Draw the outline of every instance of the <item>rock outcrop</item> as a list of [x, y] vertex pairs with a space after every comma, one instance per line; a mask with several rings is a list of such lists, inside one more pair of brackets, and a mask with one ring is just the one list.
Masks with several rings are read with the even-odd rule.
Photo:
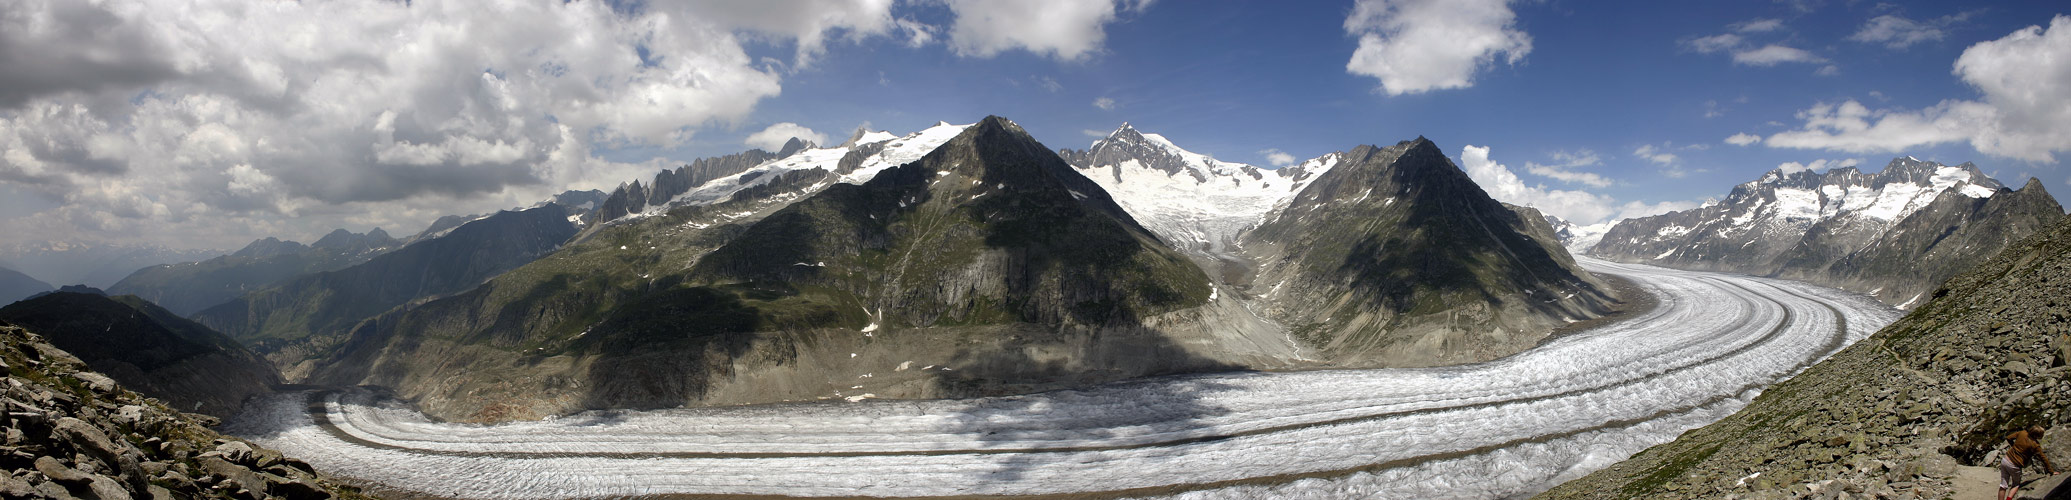
[[1769, 388], [1740, 412], [1546, 493], [1545, 498], [1909, 498], [1988, 497], [1994, 485], [1967, 476], [1996, 479], [1996, 473], [1976, 467], [1991, 467], [2006, 434], [2033, 424], [2052, 428], [2042, 442], [2051, 457], [2071, 457], [2071, 386], [2071, 219], [2058, 217], [2052, 225], [1930, 291], [1928, 300], [1898, 321], [1789, 380]]
[[209, 430], [218, 421], [212, 417], [181, 413], [160, 402], [129, 391], [87, 368], [78, 358], [21, 327], [0, 323], [0, 368], [9, 374], [0, 390], [5, 436], [0, 458], [0, 497], [15, 499], [134, 499], [208, 498], [313, 500], [365, 498], [356, 489], [328, 479], [306, 462]]

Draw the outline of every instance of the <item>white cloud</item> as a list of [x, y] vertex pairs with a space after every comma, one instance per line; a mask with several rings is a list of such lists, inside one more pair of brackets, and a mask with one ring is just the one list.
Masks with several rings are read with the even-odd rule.
[[1105, 0], [1053, 0], [1036, 2], [989, 0], [943, 0], [956, 16], [949, 30], [949, 46], [959, 55], [971, 57], [991, 57], [1007, 50], [1022, 49], [1062, 61], [1083, 60], [1099, 50], [1105, 39], [1105, 26], [1118, 19], [1118, 10], [1141, 12], [1151, 1]]
[[1783, 28], [1783, 22], [1779, 19], [1755, 19], [1734, 24], [1730, 27], [1738, 32], [1747, 33], [1753, 33], [1774, 31]]
[[1036, 83], [1045, 90], [1053, 93], [1061, 91], [1063, 87], [1060, 83], [1053, 78], [1048, 76], [1041, 76], [1035, 78]]
[[1550, 178], [1571, 184], [1582, 184], [1600, 188], [1612, 185], [1613, 181], [1598, 174], [1576, 170], [1578, 168], [1601, 164], [1601, 157], [1591, 150], [1583, 149], [1574, 152], [1556, 151], [1549, 155], [1555, 163], [1545, 164], [1533, 162], [1526, 162], [1526, 171], [1535, 175]]
[[[1664, 143], [1658, 146], [1651, 144], [1642, 145], [1634, 149], [1632, 156], [1653, 163], [1661, 167], [1660, 172], [1665, 176], [1671, 178], [1683, 178], [1693, 171], [1683, 167], [1680, 157], [1671, 151], [1679, 149], [1671, 143]], [[1680, 149], [1701, 150], [1709, 147], [1702, 144], [1695, 144], [1684, 146]]]
[[1778, 44], [1771, 44], [1755, 49], [1735, 51], [1732, 56], [1736, 64], [1755, 66], [1772, 66], [1784, 63], [1811, 63], [1824, 62], [1825, 59], [1807, 51]]
[[1258, 152], [1271, 164], [1276, 167], [1282, 167], [1294, 164], [1297, 160], [1294, 156], [1277, 149], [1266, 149]]
[[1082, 129], [1081, 133], [1086, 136], [1098, 139], [1104, 139], [1111, 133], [1108, 131], [1104, 131], [1092, 129]]
[[781, 122], [772, 125], [760, 131], [750, 135], [744, 140], [744, 144], [754, 147], [773, 152], [781, 150], [790, 139], [797, 138], [817, 144], [828, 144], [828, 140], [825, 135], [794, 123], [788, 122]]
[[1808, 163], [1786, 162], [1778, 165], [1778, 170], [1785, 174], [1790, 174], [1807, 171], [1816, 172], [1822, 172], [1830, 168], [1841, 168], [1858, 166], [1861, 161], [1858, 157], [1840, 160], [1817, 159]]
[[1857, 31], [1846, 39], [1857, 42], [1882, 44], [1888, 48], [1896, 50], [1903, 50], [1917, 43], [1942, 40], [1946, 36], [1945, 29], [1970, 17], [1974, 13], [1967, 12], [1926, 21], [1917, 21], [1893, 14], [1882, 15], [1869, 20]]
[[235, 247], [256, 236], [312, 236], [347, 224], [407, 231], [437, 216], [527, 205], [563, 188], [607, 187], [657, 170], [664, 162], [617, 163], [596, 158], [596, 148], [679, 145], [705, 127], [724, 126], [747, 117], [762, 99], [780, 94], [782, 73], [744, 53], [747, 39], [797, 44], [794, 65], [806, 65], [828, 42], [900, 34], [886, 1], [812, 3], [805, 9], [778, 9], [750, 3], [661, 3], [619, 12], [602, 2], [318, 2], [253, 4], [239, 0], [93, 2], [17, 0], [0, 19], [0, 68], [36, 67], [38, 71], [0, 71], [0, 183], [59, 203], [39, 214], [0, 214], [0, 232], [66, 240], [153, 241], [186, 246]]
[[1760, 142], [1762, 139], [1759, 135], [1744, 133], [1737, 133], [1723, 140], [1725, 143], [1738, 146], [1746, 146]]
[[2033, 25], [1993, 41], [1980, 42], [1966, 49], [1954, 64], [1953, 72], [1982, 94], [1983, 101], [1949, 99], [1921, 110], [1872, 109], [1852, 99], [1838, 104], [1820, 103], [1797, 114], [1803, 125], [1798, 129], [1773, 135], [1764, 142], [1773, 147], [1824, 149], [1854, 153], [1893, 152], [1926, 145], [1965, 141], [1982, 153], [2039, 162], [2055, 162], [2054, 153], [2071, 151], [2071, 107], [2063, 104], [2071, 101], [2071, 15], [2054, 17], [2048, 29]]
[[1683, 44], [1691, 50], [1701, 53], [1714, 53], [1733, 49], [1743, 44], [1743, 39], [1738, 35], [1727, 33], [1686, 40]]
[[1830, 77], [1840, 75], [1840, 68], [1836, 65], [1828, 64], [1823, 66], [1814, 73], [1817, 76]]
[[1106, 97], [1099, 97], [1094, 100], [1092, 104], [1097, 108], [1104, 110], [1113, 110], [1116, 103], [1112, 98]]
[[1550, 189], [1540, 185], [1528, 185], [1507, 167], [1491, 160], [1489, 156], [1490, 147], [1464, 146], [1460, 154], [1461, 165], [1471, 178], [1494, 198], [1507, 203], [1533, 207], [1549, 214], [1580, 224], [1591, 224], [1601, 221], [1615, 213], [1615, 199], [1583, 191]]
[[1360, 37], [1358, 47], [1346, 67], [1349, 73], [1375, 77], [1380, 81], [1382, 90], [1391, 95], [1413, 94], [1433, 90], [1470, 87], [1476, 73], [1501, 57], [1506, 63], [1516, 65], [1532, 50], [1531, 37], [1515, 27], [1516, 19], [1506, 0], [1359, 0], [1344, 23], [1346, 33]]

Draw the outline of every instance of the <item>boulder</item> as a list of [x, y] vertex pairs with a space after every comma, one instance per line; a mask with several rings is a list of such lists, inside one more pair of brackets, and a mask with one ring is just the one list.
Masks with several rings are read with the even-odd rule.
[[250, 487], [257, 485], [263, 486], [264, 481], [259, 474], [239, 465], [230, 462], [218, 456], [205, 455], [197, 459], [204, 470], [208, 471], [211, 475], [234, 481], [239, 485]]

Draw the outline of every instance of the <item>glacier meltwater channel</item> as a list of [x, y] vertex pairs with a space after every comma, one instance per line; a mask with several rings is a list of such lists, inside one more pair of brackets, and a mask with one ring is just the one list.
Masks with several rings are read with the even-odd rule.
[[465, 498], [529, 498], [751, 495], [805, 497], [1029, 496], [1243, 498], [1498, 498], [1532, 493], [1608, 464], [1738, 410], [1761, 390], [1895, 320], [1899, 313], [1864, 297], [1796, 282], [1585, 261], [1591, 271], [1625, 276], [1657, 295], [1658, 307], [1622, 321], [1555, 339], [1536, 349], [1493, 362], [1442, 368], [1212, 374], [1162, 378], [1033, 395], [965, 400], [840, 402], [583, 414], [546, 421], [483, 425], [435, 423], [399, 404], [352, 391], [291, 393], [256, 403], [227, 429], [335, 474], [408, 494]]

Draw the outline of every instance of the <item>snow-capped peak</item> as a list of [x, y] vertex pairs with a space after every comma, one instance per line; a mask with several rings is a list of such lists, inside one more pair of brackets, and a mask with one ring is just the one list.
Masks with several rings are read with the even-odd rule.
[[[806, 149], [787, 157], [766, 162], [737, 174], [712, 180], [685, 193], [665, 204], [657, 204], [648, 210], [650, 214], [663, 212], [675, 206], [688, 205], [705, 205], [725, 200], [741, 190], [765, 184], [784, 173], [818, 168], [838, 174], [828, 182], [821, 182], [794, 196], [804, 196], [834, 183], [862, 184], [888, 168], [917, 160], [958, 135], [972, 124], [959, 125], [939, 122], [934, 126], [902, 136], [894, 136], [887, 132], [859, 131], [850, 145]], [[841, 174], [843, 159], [860, 149], [868, 154], [855, 163], [853, 170]]]
[[1182, 148], [1161, 134], [1143, 132], [1125, 123], [1102, 139], [1094, 141], [1086, 151], [1061, 150], [1065, 159], [1111, 194], [1130, 215], [1175, 247], [1192, 252], [1215, 253], [1233, 243], [1237, 234], [1259, 224], [1270, 212], [1289, 203], [1294, 195], [1337, 162], [1334, 153], [1283, 169], [1266, 169], [1242, 163], [1226, 162]]

